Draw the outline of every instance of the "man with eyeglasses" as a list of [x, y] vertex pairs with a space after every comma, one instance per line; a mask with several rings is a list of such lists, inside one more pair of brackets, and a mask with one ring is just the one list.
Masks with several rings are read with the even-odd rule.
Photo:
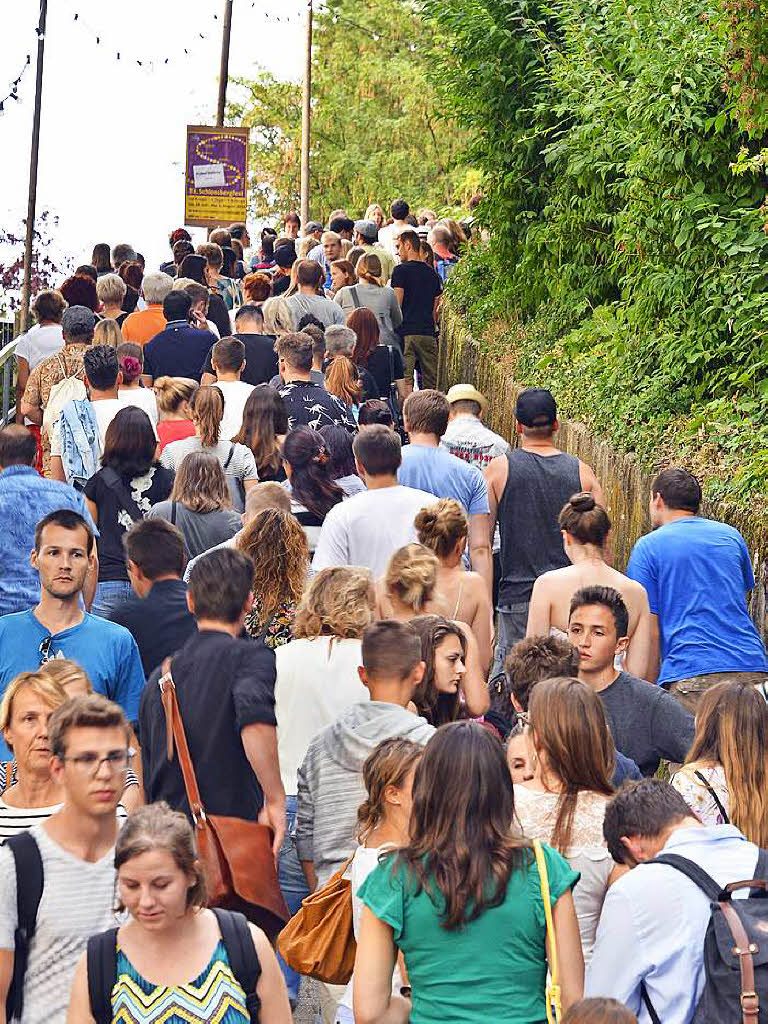
[[[68, 658], [76, 662], [86, 671], [95, 692], [101, 693], [121, 706], [130, 722], [137, 722], [139, 702], [145, 679], [137, 644], [127, 629], [117, 624], [84, 612], [81, 595], [95, 556], [93, 533], [84, 517], [71, 509], [57, 509], [39, 521], [35, 530], [35, 546], [29, 557], [40, 578], [40, 602], [29, 610], [0, 617], [0, 695], [20, 672], [37, 670], [42, 663], [57, 658]], [[0, 740], [0, 760], [12, 757], [4, 741]]]
[[19, 888], [29, 900], [31, 932], [25, 973], [13, 988], [14, 1004], [18, 1011], [17, 993], [21, 991], [23, 1009], [12, 1016], [25, 1024], [64, 1024], [76, 964], [86, 947], [88, 937], [114, 925], [115, 892], [114, 847], [119, 827], [116, 811], [125, 783], [125, 773], [133, 753], [129, 746], [130, 728], [121, 708], [101, 695], [92, 694], [71, 699], [53, 712], [49, 724], [49, 740], [52, 752], [52, 773], [64, 789], [63, 807], [46, 821], [13, 838], [0, 851], [0, 1020], [5, 1021], [6, 1000], [11, 987], [16, 957], [23, 964], [24, 944], [19, 932], [25, 922], [19, 919], [18, 898]]

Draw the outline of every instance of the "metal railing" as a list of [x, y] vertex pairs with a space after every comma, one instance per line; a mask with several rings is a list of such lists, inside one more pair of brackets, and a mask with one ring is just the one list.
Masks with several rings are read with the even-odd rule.
[[5, 426], [14, 421], [16, 413], [16, 362], [14, 356], [18, 338], [13, 337], [15, 330], [15, 324], [7, 322], [0, 322], [0, 426]]

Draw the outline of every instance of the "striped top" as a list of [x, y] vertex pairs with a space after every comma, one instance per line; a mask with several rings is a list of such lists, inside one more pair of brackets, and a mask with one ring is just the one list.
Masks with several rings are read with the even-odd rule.
[[245, 993], [234, 977], [223, 941], [219, 940], [208, 964], [198, 977], [186, 984], [173, 986], [155, 985], [142, 977], [118, 946], [117, 955], [117, 979], [112, 991], [113, 1024], [152, 1024], [156, 1022], [167, 1024], [249, 1024], [250, 1020]]

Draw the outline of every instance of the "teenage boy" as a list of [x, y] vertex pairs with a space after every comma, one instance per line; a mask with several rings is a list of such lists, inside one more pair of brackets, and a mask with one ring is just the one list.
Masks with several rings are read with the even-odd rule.
[[362, 665], [358, 670], [361, 680], [369, 690], [370, 700], [353, 705], [313, 738], [298, 774], [298, 810], [295, 838], [298, 854], [311, 891], [325, 882], [354, 851], [357, 809], [366, 796], [361, 770], [367, 757], [382, 739], [398, 736], [425, 746], [435, 731], [431, 725], [407, 708], [425, 670], [418, 636], [410, 624], [386, 619], [367, 626], [362, 639]]
[[[646, 779], [625, 785], [607, 805], [603, 832], [613, 860], [632, 868], [609, 887], [603, 905], [591, 960], [586, 973], [585, 996], [615, 997], [637, 1015], [642, 1024], [652, 1021], [647, 1004], [653, 1005], [657, 1020], [667, 1024], [692, 1024], [704, 986], [704, 942], [711, 915], [710, 899], [692, 880], [670, 865], [650, 863], [659, 854], [679, 855], [710, 875], [719, 889], [734, 881], [755, 878], [759, 850], [733, 825], [702, 826], [676, 789], [659, 779]], [[745, 1011], [744, 1020], [758, 1021], [756, 1000], [754, 1014]], [[747, 896], [749, 889], [736, 890], [735, 898]]]
[[614, 588], [595, 586], [578, 590], [571, 601], [568, 632], [569, 640], [579, 651], [579, 679], [589, 684], [601, 697], [617, 748], [635, 761], [645, 777], [654, 775], [662, 758], [675, 762], [683, 762], [693, 741], [694, 729], [693, 715], [663, 689], [615, 668], [615, 659], [626, 651], [628, 644], [628, 611], [620, 594]]
[[[85, 670], [95, 691], [103, 694], [121, 706], [130, 722], [135, 722], [138, 716], [139, 700], [145, 679], [136, 642], [127, 630], [121, 626], [85, 612], [82, 606], [82, 593], [94, 560], [94, 536], [85, 518], [73, 510], [59, 509], [48, 514], [36, 525], [34, 549], [31, 554], [31, 564], [38, 572], [40, 580], [40, 602], [26, 611], [0, 617], [0, 693], [4, 692], [10, 681], [21, 672], [37, 670], [42, 663], [57, 658], [71, 658]], [[0, 740], [0, 758], [9, 760], [12, 756], [4, 741]]]
[[242, 426], [244, 406], [253, 389], [254, 385], [241, 381], [241, 375], [245, 367], [245, 347], [243, 342], [233, 336], [217, 341], [212, 350], [212, 366], [216, 377], [215, 384], [222, 393], [224, 400], [224, 412], [220, 428], [220, 437], [227, 440], [239, 433]]
[[[197, 630], [170, 662], [179, 707], [204, 807], [208, 813], [262, 822], [273, 828], [275, 857], [285, 834], [285, 796], [279, 771], [274, 706], [275, 660], [273, 652], [263, 645], [240, 638], [245, 618], [253, 604], [254, 565], [245, 555], [233, 549], [222, 548], [207, 553], [191, 570], [187, 599], [189, 610], [197, 621]], [[159, 684], [162, 668], [153, 673], [142, 695], [139, 719], [144, 787], [148, 803], [164, 800], [173, 808], [191, 814], [176, 751], [171, 761], [167, 755], [166, 721]]]
[[160, 519], [146, 519], [136, 523], [123, 537], [128, 573], [134, 595], [111, 610], [109, 618], [127, 629], [137, 642], [145, 675], [149, 677], [165, 658], [179, 650], [196, 630], [195, 620], [187, 606], [186, 587], [182, 580], [186, 558], [184, 539], [176, 527]]
[[19, 927], [17, 889], [22, 873], [31, 875], [26, 887], [28, 896], [35, 873], [28, 870], [38, 857], [42, 862], [42, 893], [34, 918], [36, 922], [23, 982], [22, 1024], [65, 1024], [70, 991], [77, 961], [85, 950], [89, 937], [114, 925], [115, 891], [114, 848], [118, 830], [116, 811], [125, 783], [125, 774], [132, 752], [129, 746], [130, 731], [123, 710], [99, 694], [92, 694], [73, 698], [59, 707], [49, 719], [47, 740], [52, 755], [51, 772], [65, 793], [63, 807], [51, 817], [9, 841], [16, 845], [28, 835], [33, 842], [18, 850], [20, 868], [17, 875], [15, 852], [6, 845], [0, 849], [0, 1020], [6, 1022], [6, 1000], [12, 980]]

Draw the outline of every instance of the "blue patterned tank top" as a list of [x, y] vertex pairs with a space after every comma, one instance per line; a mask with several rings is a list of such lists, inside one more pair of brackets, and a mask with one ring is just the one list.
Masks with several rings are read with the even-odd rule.
[[161, 1021], [165, 1024], [249, 1024], [250, 1019], [243, 990], [236, 980], [230, 966], [224, 944], [220, 939], [208, 965], [197, 978], [186, 984], [175, 986], [159, 986], [146, 981], [136, 970], [119, 947], [117, 951], [117, 980], [112, 991], [113, 1024], [150, 1024]]

